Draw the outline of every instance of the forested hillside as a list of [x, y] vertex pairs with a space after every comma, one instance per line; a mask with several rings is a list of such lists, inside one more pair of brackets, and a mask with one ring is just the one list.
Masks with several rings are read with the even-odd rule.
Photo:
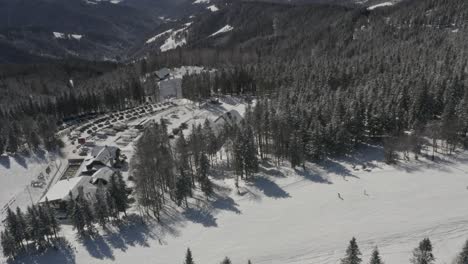
[[[193, 98], [204, 97], [219, 89], [224, 93], [241, 93], [248, 91], [261, 97], [256, 125], [263, 124], [263, 131], [270, 131], [273, 125], [277, 128], [268, 135], [276, 138], [275, 144], [282, 156], [288, 156], [288, 150], [298, 146], [308, 146], [300, 153], [306, 156], [318, 158], [348, 151], [362, 141], [386, 139], [392, 141], [404, 135], [415, 135], [428, 134], [432, 137], [446, 139], [448, 144], [464, 143], [468, 124], [468, 94], [466, 88], [467, 23], [464, 19], [468, 11], [468, 4], [462, 0], [448, 1], [425, 0], [421, 1], [406, 1], [394, 6], [369, 10], [365, 8], [340, 7], [327, 5], [292, 6], [252, 3], [234, 3], [229, 7], [210, 17], [202, 19], [192, 26], [190, 48], [150, 58], [148, 65], [181, 64], [207, 64], [225, 68], [214, 76], [193, 76], [185, 79], [185, 91]], [[227, 23], [235, 29], [214, 37], [209, 35]], [[413, 137], [405, 146], [418, 153], [418, 144]], [[193, 86], [197, 87], [198, 94], [193, 94]]]
[[[7, 100], [27, 91], [39, 94], [51, 94], [52, 101], [39, 100], [43, 108], [51, 104], [75, 105], [74, 110], [60, 110], [53, 115], [61, 117], [99, 110], [97, 102], [87, 107], [90, 98], [106, 90], [121, 89], [134, 91], [125, 97], [139, 98], [139, 72], [150, 72], [163, 67], [182, 65], [199, 65], [214, 66], [220, 69], [215, 75], [186, 77], [184, 81], [185, 95], [191, 99], [208, 97], [215, 91], [234, 94], [247, 93], [260, 97], [258, 123], [268, 127], [274, 120], [283, 131], [275, 131], [283, 143], [276, 145], [285, 156], [294, 141], [303, 142], [309, 148], [302, 153], [314, 158], [349, 151], [361, 141], [400, 137], [406, 132], [422, 134], [427, 130], [453, 144], [465, 141], [465, 133], [468, 128], [466, 80], [467, 23], [464, 19], [468, 13], [467, 3], [461, 0], [449, 1], [424, 0], [420, 1], [405, 1], [397, 5], [371, 10], [361, 6], [346, 7], [331, 5], [291, 5], [232, 1], [219, 11], [206, 16], [198, 17], [190, 27], [186, 47], [154, 55], [148, 54], [147, 58], [101, 77], [75, 82], [79, 88], [70, 89], [70, 79], [81, 79], [67, 73], [58, 79], [38, 74], [38, 78], [1, 76]], [[94, 70], [90, 63], [82, 68], [87, 75], [99, 75], [106, 70]], [[229, 24], [233, 30], [212, 36], [212, 33]], [[13, 116], [10, 107], [4, 116]], [[53, 112], [56, 110], [41, 110], [33, 112]], [[17, 107], [16, 113], [26, 112]]]

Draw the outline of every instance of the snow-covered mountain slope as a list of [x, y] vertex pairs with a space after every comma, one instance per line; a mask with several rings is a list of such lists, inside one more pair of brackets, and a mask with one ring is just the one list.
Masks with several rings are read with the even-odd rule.
[[[160, 0], [156, 1], [148, 0], [71, 0], [66, 1], [54, 0], [30, 0], [20, 1], [0, 0], [0, 44], [24, 51], [26, 53], [47, 57], [56, 58], [75, 56], [88, 59], [101, 60], [106, 58], [111, 59], [118, 57], [125, 58], [129, 50], [140, 42], [149, 33], [172, 17], [179, 13], [183, 16], [190, 13], [185, 4], [189, 0]], [[79, 35], [86, 36], [78, 43], [72, 38], [58, 38], [54, 36], [53, 31], [67, 35]], [[0, 54], [0, 62], [7, 62], [11, 60], [11, 54], [7, 54], [6, 49], [1, 49]], [[187, 6], [192, 6], [191, 1]]]

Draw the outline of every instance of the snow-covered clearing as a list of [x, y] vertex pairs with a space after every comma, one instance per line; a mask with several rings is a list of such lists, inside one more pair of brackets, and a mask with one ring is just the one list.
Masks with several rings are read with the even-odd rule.
[[383, 7], [393, 6], [393, 2], [385, 2], [383, 3], [382, 3], [368, 7], [367, 9], [370, 10], [372, 10]]
[[231, 31], [235, 28], [231, 27], [233, 26], [227, 25], [225, 26], [209, 36], [211, 37], [224, 33]]
[[192, 3], [194, 4], [206, 4], [210, 3], [210, 0], [196, 0], [196, 1]]
[[178, 47], [184, 46], [186, 43], [186, 39], [185, 35], [187, 27], [186, 27], [170, 32], [170, 36], [166, 39], [164, 43], [159, 49], [163, 52], [170, 50], [175, 49]]
[[146, 43], [147, 44], [151, 43], [155, 41], [161, 37], [174, 31], [172, 30], [174, 29], [170, 29], [168, 30], [163, 32], [147, 40]]
[[69, 34], [58, 32], [53, 32], [53, 34], [54, 38], [59, 39], [64, 39], [73, 40], [71, 39], [77, 40], [81, 40], [83, 36], [84, 35], [74, 34]]
[[210, 5], [212, 6], [208, 6], [207, 9], [211, 10], [209, 11], [215, 12], [219, 11], [219, 8], [215, 5]]

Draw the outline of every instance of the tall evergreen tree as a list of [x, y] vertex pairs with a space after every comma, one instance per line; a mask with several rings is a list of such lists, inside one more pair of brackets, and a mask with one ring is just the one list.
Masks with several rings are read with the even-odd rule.
[[373, 250], [372, 254], [369, 264], [382, 264], [384, 263], [381, 259], [379, 251], [377, 247]]
[[461, 253], [459, 255], [456, 261], [456, 264], [468, 264], [468, 239], [465, 243]]
[[50, 227], [51, 228], [55, 238], [57, 238], [57, 235], [60, 230], [60, 225], [56, 217], [55, 210], [51, 207], [50, 203], [46, 197], [45, 207], [47, 214]]
[[127, 215], [126, 211], [127, 211], [129, 201], [128, 200], [127, 191], [127, 187], [122, 175], [120, 172], [118, 172], [112, 176], [110, 182], [109, 192], [111, 196], [115, 203], [116, 208], [118, 212], [122, 212], [126, 215]]
[[17, 247], [16, 249], [14, 238], [9, 234], [8, 230], [7, 230], [0, 232], [0, 237], [3, 255], [8, 258], [13, 258], [16, 256], [17, 252]]
[[435, 259], [432, 252], [432, 245], [429, 239], [425, 238], [420, 242], [418, 247], [413, 250], [413, 257], [410, 259], [411, 263], [416, 264], [431, 264], [435, 262]]
[[195, 264], [195, 262], [194, 262], [190, 248], [187, 249], [187, 250], [184, 264]]
[[360, 259], [361, 254], [356, 239], [353, 237], [349, 244], [349, 245], [346, 251], [346, 257], [341, 260], [341, 264], [360, 264], [362, 261], [361, 257]]
[[107, 220], [109, 216], [108, 202], [106, 200], [106, 193], [103, 187], [100, 185], [97, 190], [96, 193], [96, 199], [94, 203], [94, 207], [95, 215], [96, 219], [101, 226], [105, 227]]
[[227, 257], [223, 258], [225, 259], [219, 264], [232, 264], [231, 260]]

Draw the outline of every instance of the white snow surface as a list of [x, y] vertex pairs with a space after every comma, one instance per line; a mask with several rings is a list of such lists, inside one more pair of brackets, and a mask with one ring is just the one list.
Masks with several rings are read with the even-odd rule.
[[207, 9], [211, 10], [209, 11], [215, 12], [219, 11], [219, 8], [215, 5], [210, 5], [212, 6], [208, 6]]
[[174, 29], [170, 29], [168, 30], [163, 32], [147, 40], [146, 43], [147, 44], [151, 43], [155, 41], [161, 37], [174, 31], [172, 30]]
[[385, 2], [383, 3], [382, 3], [368, 7], [367, 9], [370, 10], [372, 10], [383, 7], [393, 6], [393, 2]]
[[210, 2], [210, 0], [196, 0], [196, 1], [192, 3], [194, 4], [209, 4]]
[[184, 46], [186, 44], [186, 40], [185, 35], [187, 27], [186, 27], [170, 32], [170, 36], [168, 37], [164, 43], [159, 49], [163, 52], [170, 50], [175, 49], [178, 47]]
[[59, 39], [68, 39], [81, 40], [83, 36], [84, 35], [74, 34], [69, 34], [58, 32], [53, 32], [53, 34], [54, 38]]
[[209, 36], [211, 37], [227, 32], [231, 31], [235, 28], [231, 27], [233, 26], [227, 25], [223, 27], [214, 33]]

